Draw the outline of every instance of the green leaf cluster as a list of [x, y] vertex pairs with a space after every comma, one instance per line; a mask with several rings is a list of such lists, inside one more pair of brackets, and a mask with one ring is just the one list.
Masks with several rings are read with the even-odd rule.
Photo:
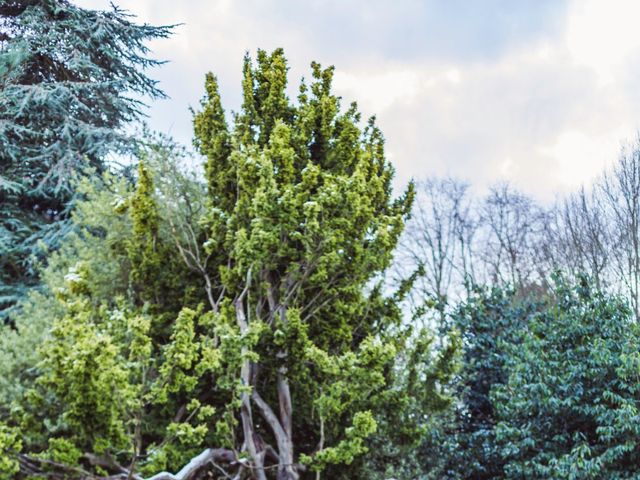
[[558, 274], [544, 293], [531, 298], [511, 288], [476, 288], [448, 317], [462, 333], [463, 364], [455, 383], [457, 396], [453, 411], [429, 432], [417, 455], [428, 468], [424, 477], [459, 479], [530, 478], [534, 479], [633, 478], [638, 477], [637, 458], [640, 438], [636, 423], [640, 399], [637, 381], [638, 339], [637, 325], [625, 299], [600, 291], [585, 277], [572, 282]]
[[508, 381], [492, 393], [497, 410], [496, 438], [499, 450], [505, 461], [504, 472], [507, 477], [546, 478], [632, 478], [639, 475], [638, 458], [640, 451], [640, 439], [637, 419], [640, 406], [640, 391], [638, 381], [638, 355], [639, 347], [637, 325], [625, 301], [598, 291], [584, 277], [574, 286], [560, 279], [555, 289], [554, 302], [546, 309], [532, 318], [518, 345], [509, 346], [510, 358], [506, 365], [510, 372]]

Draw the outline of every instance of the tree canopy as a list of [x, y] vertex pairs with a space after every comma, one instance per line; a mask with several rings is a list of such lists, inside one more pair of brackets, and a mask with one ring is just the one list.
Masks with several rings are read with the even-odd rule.
[[141, 117], [144, 97], [159, 98], [163, 96], [156, 83], [146, 75], [145, 70], [160, 63], [148, 57], [148, 40], [169, 36], [171, 28], [134, 24], [126, 13], [116, 7], [109, 11], [95, 11], [80, 8], [65, 0], [3, 0], [0, 4], [0, 310], [4, 318], [8, 313], [7, 309], [37, 281], [37, 264], [44, 248], [55, 247], [68, 225], [61, 221], [68, 217], [69, 203], [74, 196], [72, 177], [90, 168], [98, 172], [105, 171], [107, 154], [130, 152], [134, 143], [125, 131], [125, 125]]
[[637, 378], [638, 372], [638, 327], [632, 311], [624, 300], [604, 294], [591, 286], [588, 279], [584, 278], [572, 286], [561, 280], [555, 290], [553, 303], [546, 309], [533, 317], [527, 330], [522, 333], [521, 341], [504, 347], [510, 352], [506, 367], [510, 371], [509, 379], [493, 392], [498, 421], [496, 429], [499, 451], [505, 462], [504, 471], [505, 478], [632, 478], [638, 476], [639, 432], [636, 420], [640, 401]]
[[[410, 282], [391, 292], [383, 279], [414, 198], [411, 184], [399, 198], [392, 198], [392, 169], [385, 157], [383, 136], [372, 118], [362, 126], [355, 103], [344, 111], [331, 91], [333, 69], [312, 63], [312, 83], [301, 85], [297, 103], [286, 98], [287, 68], [282, 49], [269, 53], [259, 50], [255, 66], [246, 56], [243, 77], [244, 104], [229, 128], [214, 76], [208, 73], [201, 108], [194, 115], [195, 145], [205, 157], [204, 178], [182, 173], [176, 150], [166, 142], [150, 142], [141, 151], [135, 187], [108, 175], [103, 186], [87, 179], [79, 185], [87, 200], [79, 201], [73, 216], [76, 230], [54, 256], [45, 276], [56, 299], [52, 310], [47, 294], [33, 297], [33, 306], [47, 323], [33, 379], [27, 378], [7, 422], [25, 433], [21, 446], [15, 446], [9, 429], [4, 442], [23, 452], [15, 461], [21, 472], [50, 471], [69, 476], [128, 473], [145, 476], [185, 468], [189, 475], [212, 463], [230, 474], [256, 478], [369, 478], [367, 464], [358, 458], [377, 444], [375, 434], [398, 438], [398, 447], [415, 445], [435, 414], [451, 402], [445, 386], [455, 371], [457, 342], [455, 335], [438, 354], [427, 332], [402, 322], [402, 303]], [[370, 454], [397, 460], [398, 451]]]

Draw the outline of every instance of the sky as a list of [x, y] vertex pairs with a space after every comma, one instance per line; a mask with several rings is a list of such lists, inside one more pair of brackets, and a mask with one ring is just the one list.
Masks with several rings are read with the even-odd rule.
[[[204, 73], [211, 71], [218, 76], [224, 106], [228, 112], [239, 108], [242, 57], [245, 53], [284, 47], [290, 68], [290, 97], [295, 98], [300, 78], [309, 77], [311, 60], [336, 67], [334, 86], [346, 106], [356, 100], [365, 117], [375, 114], [386, 139], [387, 155], [397, 170], [396, 185], [431, 176], [454, 176], [481, 190], [498, 181], [507, 181], [543, 202], [591, 181], [616, 159], [622, 144], [636, 139], [640, 123], [640, 2], [629, 0], [188, 0], [114, 0], [116, 4], [135, 15], [138, 21], [154, 24], [180, 24], [171, 38], [151, 42], [152, 56], [169, 62], [149, 72], [171, 99], [153, 102], [148, 112], [150, 126], [190, 145], [192, 136], [190, 107], [196, 108], [203, 93]], [[79, 6], [96, 9], [109, 9], [109, 0], [75, 0]]]

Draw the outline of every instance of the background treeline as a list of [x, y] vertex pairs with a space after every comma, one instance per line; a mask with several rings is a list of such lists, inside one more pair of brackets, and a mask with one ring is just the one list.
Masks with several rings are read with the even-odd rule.
[[450, 178], [411, 183], [397, 196], [393, 190], [393, 167], [385, 158], [384, 137], [373, 119], [363, 120], [356, 104], [345, 106], [332, 90], [333, 71], [314, 62], [294, 101], [287, 96], [287, 62], [282, 49], [244, 57], [240, 111], [225, 113], [215, 74], [205, 76], [203, 100], [194, 112], [194, 153], [155, 133], [127, 134], [143, 114], [141, 96], [163, 96], [145, 70], [158, 63], [147, 56], [146, 41], [171, 34], [171, 27], [140, 26], [116, 7], [106, 13], [81, 9], [64, 0], [0, 0], [0, 246], [2, 250], [0, 352], [0, 478], [103, 479], [400, 479], [637, 478], [640, 474], [640, 347], [638, 327], [640, 274], [640, 143], [628, 144], [613, 167], [590, 185], [545, 207], [503, 183], [481, 196], [472, 195], [468, 185]]
[[454, 328], [462, 335], [462, 364], [452, 386], [457, 395], [452, 411], [419, 450], [426, 478], [635, 478], [639, 471], [632, 464], [638, 453], [638, 358], [637, 347], [639, 239], [640, 187], [640, 145], [637, 140], [622, 147], [618, 159], [590, 185], [563, 196], [550, 205], [540, 204], [505, 182], [494, 185], [485, 195], [472, 194], [469, 184], [452, 178], [418, 181], [416, 203], [397, 254], [396, 270], [401, 276], [417, 268], [419, 273], [409, 298], [410, 310], [442, 335]]
[[420, 297], [426, 296], [445, 301], [460, 298], [474, 284], [508, 284], [524, 289], [547, 285], [552, 274], [559, 270], [570, 276], [587, 275], [597, 288], [626, 296], [637, 317], [639, 313], [640, 259], [640, 144], [637, 140], [624, 145], [616, 162], [591, 184], [559, 198], [551, 205], [540, 204], [507, 183], [497, 183], [484, 195], [473, 194], [468, 183], [451, 178], [426, 180], [417, 183], [417, 199], [398, 260], [410, 266], [420, 264], [424, 269], [420, 283]]

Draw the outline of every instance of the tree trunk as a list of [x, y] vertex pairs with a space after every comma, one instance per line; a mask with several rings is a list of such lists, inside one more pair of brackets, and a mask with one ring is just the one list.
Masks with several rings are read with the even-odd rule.
[[286, 440], [286, 447], [284, 451], [280, 452], [280, 457], [278, 473], [278, 480], [297, 480], [299, 477], [293, 466], [294, 454], [292, 435], [292, 405], [288, 379], [286, 375], [286, 367], [279, 367], [277, 384], [280, 410], [280, 421], [283, 427]]
[[[261, 452], [258, 452], [255, 443], [255, 435], [250, 398], [248, 392], [243, 392], [241, 396], [241, 409], [240, 409], [245, 445], [254, 465], [253, 475], [259, 480], [267, 480], [264, 468], [263, 456]], [[248, 324], [246, 318], [242, 301], [242, 295], [235, 302], [236, 317], [241, 333], [245, 333], [248, 328]], [[243, 386], [250, 386], [251, 368], [249, 360], [244, 359], [241, 369], [241, 379]], [[242, 355], [246, 356], [246, 346], [242, 350]]]

